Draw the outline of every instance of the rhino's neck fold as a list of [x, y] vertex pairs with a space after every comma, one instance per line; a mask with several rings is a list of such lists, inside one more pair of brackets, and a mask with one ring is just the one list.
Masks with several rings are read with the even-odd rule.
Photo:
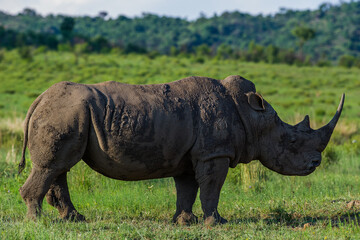
[[253, 128], [250, 122], [251, 120], [249, 116], [242, 111], [241, 112], [239, 106], [241, 106], [238, 101], [234, 98], [240, 118], [244, 127], [246, 135], [245, 140], [245, 144], [244, 148], [246, 149], [246, 156], [241, 156], [241, 159], [246, 159], [245, 162], [247, 163], [258, 158], [257, 155], [258, 137], [257, 139], [255, 132], [253, 132], [257, 130]]

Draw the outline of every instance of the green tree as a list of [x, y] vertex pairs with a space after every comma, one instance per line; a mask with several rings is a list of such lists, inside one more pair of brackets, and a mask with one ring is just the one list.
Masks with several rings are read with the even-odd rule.
[[110, 51], [111, 46], [107, 39], [101, 36], [98, 36], [92, 40], [91, 41], [91, 45], [92, 51], [99, 53], [106, 53]]
[[34, 17], [38, 15], [37, 14], [35, 10], [30, 8], [24, 8], [22, 14], [26, 16]]
[[88, 58], [86, 54], [89, 50], [89, 46], [87, 42], [83, 43], [75, 44], [73, 48], [73, 53], [75, 57], [75, 64], [77, 65], [79, 62], [79, 58], [83, 56], [86, 62], [88, 59]]
[[70, 17], [65, 17], [62, 22], [60, 28], [60, 30], [64, 40], [66, 41], [70, 41], [73, 34], [73, 30], [75, 25], [75, 21], [74, 18]]
[[296, 27], [292, 30], [292, 34], [296, 37], [297, 37], [299, 42], [298, 42], [300, 50], [300, 55], [302, 58], [303, 54], [303, 47], [305, 43], [309, 40], [314, 38], [316, 33], [315, 34], [315, 30], [311, 28], [301, 26], [297, 26], [299, 27]]
[[224, 44], [222, 44], [217, 48], [217, 52], [216, 57], [219, 59], [228, 59], [232, 57], [233, 55], [233, 50], [229, 45], [222, 43]]
[[105, 11], [100, 11], [98, 15], [100, 18], [105, 19], [106, 17], [107, 15], [108, 17], [108, 13]]
[[248, 48], [248, 52], [247, 55], [246, 60], [251, 61], [258, 62], [264, 59], [264, 47], [255, 43], [256, 42], [252, 40], [249, 44]]
[[197, 56], [206, 57], [204, 56], [209, 57], [211, 53], [211, 50], [208, 45], [204, 44], [202, 44], [200, 45], [196, 47], [195, 46], [195, 51]]
[[267, 46], [265, 50], [265, 58], [266, 62], [271, 63], [276, 63], [278, 60], [278, 55], [279, 49], [271, 44]]

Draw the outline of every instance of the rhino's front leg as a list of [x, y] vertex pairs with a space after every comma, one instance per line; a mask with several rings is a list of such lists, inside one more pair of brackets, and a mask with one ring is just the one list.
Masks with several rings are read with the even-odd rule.
[[219, 200], [220, 192], [227, 175], [229, 166], [229, 158], [218, 158], [202, 162], [198, 162], [196, 169], [196, 178], [199, 184], [200, 188], [200, 198], [202, 207], [204, 214], [204, 218], [205, 224], [210, 225], [218, 223], [222, 224], [227, 222], [227, 220], [221, 217], [217, 209], [218, 204]]

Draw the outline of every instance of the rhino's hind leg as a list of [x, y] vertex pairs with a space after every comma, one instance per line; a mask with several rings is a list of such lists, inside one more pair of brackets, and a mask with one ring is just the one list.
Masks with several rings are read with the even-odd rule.
[[203, 213], [204, 211], [204, 220], [206, 225], [220, 224], [227, 223], [227, 220], [221, 217], [217, 209], [221, 189], [225, 180], [228, 171], [229, 165], [229, 159], [225, 158], [221, 158], [217, 159], [213, 159], [208, 161], [198, 163], [196, 169], [196, 178], [199, 184], [200, 188], [200, 197]]
[[176, 213], [173, 217], [173, 222], [177, 223], [181, 225], [188, 225], [197, 222], [197, 218], [192, 212], [192, 207], [195, 201], [197, 193], [199, 186], [195, 179], [194, 175], [183, 175], [178, 177], [174, 177], [177, 193]]
[[47, 202], [54, 207], [57, 208], [60, 214], [61, 218], [65, 220], [80, 221], [85, 221], [85, 217], [82, 215], [78, 213], [73, 204], [71, 201], [67, 182], [67, 172], [60, 174], [55, 180], [50, 187], [50, 188], [46, 195]]
[[40, 168], [34, 165], [31, 172], [24, 185], [20, 189], [20, 193], [27, 206], [28, 210], [27, 213], [27, 217], [31, 219], [36, 220], [36, 218], [40, 217], [42, 209], [42, 203], [44, 198], [54, 179], [56, 178], [57, 174], [55, 171], [50, 170], [46, 168]]

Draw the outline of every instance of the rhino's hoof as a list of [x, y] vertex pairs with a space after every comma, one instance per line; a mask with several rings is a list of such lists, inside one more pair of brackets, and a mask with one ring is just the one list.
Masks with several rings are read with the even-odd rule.
[[221, 217], [217, 218], [214, 217], [214, 216], [210, 216], [208, 217], [204, 220], [204, 224], [208, 226], [212, 226], [218, 224], [224, 224], [228, 222], [227, 220]]
[[61, 218], [64, 220], [77, 222], [81, 222], [86, 221], [85, 217], [81, 214], [76, 211], [74, 211]]
[[198, 222], [198, 218], [192, 213], [188, 213], [184, 211], [182, 211], [180, 215], [176, 218], [176, 223], [183, 226], [186, 226], [197, 223]]

